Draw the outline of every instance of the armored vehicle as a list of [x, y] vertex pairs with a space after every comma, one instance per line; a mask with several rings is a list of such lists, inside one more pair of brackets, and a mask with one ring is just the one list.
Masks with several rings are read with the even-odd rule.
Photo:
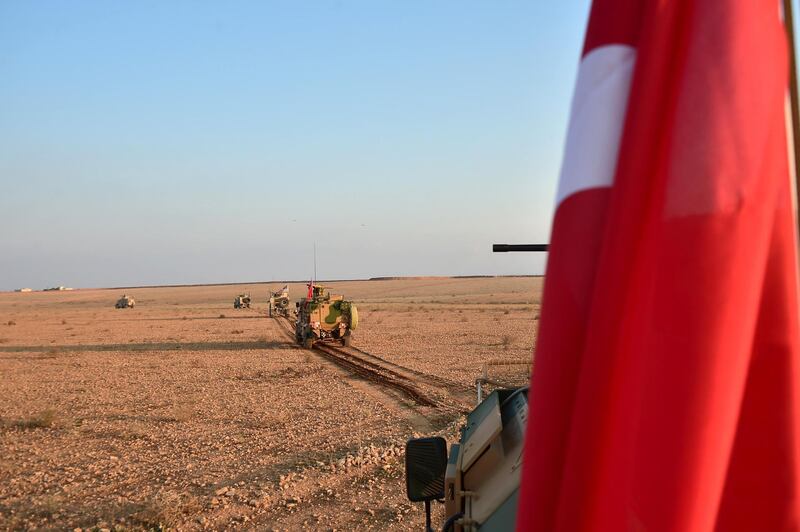
[[234, 303], [234, 309], [250, 308], [251, 299], [249, 294], [240, 294], [235, 298]]
[[289, 318], [289, 307], [290, 303], [288, 291], [288, 284], [281, 289], [274, 292], [270, 292], [269, 301], [269, 317], [281, 316]]
[[357, 309], [354, 303], [344, 300], [343, 296], [329, 294], [326, 287], [309, 283], [309, 293], [305, 299], [296, 303], [296, 310], [297, 316], [295, 333], [297, 342], [310, 349], [314, 342], [319, 340], [328, 341], [339, 341], [345, 346], [349, 346], [351, 341], [351, 332], [357, 328], [358, 322], [358, 316]]
[[444, 502], [446, 519], [442, 531], [502, 531], [514, 529], [520, 480], [523, 440], [528, 413], [528, 386], [520, 388], [495, 390], [468, 415], [459, 443], [451, 445], [448, 457], [446, 440], [440, 437], [411, 439], [406, 443], [406, 477], [407, 497], [414, 502], [426, 502], [426, 530], [430, 530], [430, 505], [432, 500]]
[[134, 308], [135, 304], [134, 298], [123, 294], [121, 298], [115, 303], [115, 308], [119, 309], [126, 308]]

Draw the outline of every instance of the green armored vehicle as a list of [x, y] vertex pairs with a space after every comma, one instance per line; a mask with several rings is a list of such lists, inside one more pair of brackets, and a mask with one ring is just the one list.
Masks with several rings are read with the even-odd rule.
[[358, 322], [358, 316], [357, 309], [354, 303], [344, 300], [344, 296], [328, 294], [326, 287], [309, 283], [309, 295], [303, 300], [296, 303], [297, 320], [295, 333], [297, 342], [310, 349], [315, 341], [339, 341], [345, 346], [349, 346], [351, 341], [351, 332], [357, 328]]
[[288, 291], [288, 284], [281, 289], [270, 293], [269, 302], [269, 317], [281, 316], [289, 318], [289, 307], [290, 303]]
[[135, 302], [134, 298], [123, 294], [121, 298], [115, 303], [115, 308], [119, 309], [128, 308], [135, 308]]
[[251, 299], [249, 294], [240, 294], [235, 298], [234, 303], [234, 309], [250, 308]]

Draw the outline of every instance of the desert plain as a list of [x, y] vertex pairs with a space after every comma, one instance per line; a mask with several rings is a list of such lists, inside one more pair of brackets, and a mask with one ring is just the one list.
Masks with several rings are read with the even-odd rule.
[[[427, 405], [380, 380], [366, 377], [317, 350], [305, 350], [294, 343], [289, 320], [267, 318], [267, 291], [279, 289], [284, 283], [117, 289], [85, 289], [66, 292], [0, 293], [0, 530], [222, 530], [420, 530], [424, 522], [423, 506], [406, 501], [403, 446], [411, 436], [441, 435], [453, 442], [476, 398], [475, 381], [485, 366], [490, 379], [519, 386], [529, 381], [531, 352], [535, 342], [542, 283], [540, 277], [499, 277], [495, 278], [419, 278], [332, 282], [327, 286], [358, 304], [360, 318], [350, 352], [378, 372], [413, 386]], [[233, 298], [242, 291], [253, 297], [252, 309], [233, 310]], [[134, 309], [114, 309], [114, 302], [125, 292], [137, 299]], [[293, 301], [305, 296], [306, 285], [294, 282], [288, 287]]]

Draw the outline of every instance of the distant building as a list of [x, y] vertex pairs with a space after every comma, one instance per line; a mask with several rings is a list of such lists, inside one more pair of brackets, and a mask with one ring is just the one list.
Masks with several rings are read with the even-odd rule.
[[14, 291], [18, 292], [32, 292], [32, 289], [30, 288], [21, 288]]
[[73, 288], [62, 286], [58, 286], [56, 287], [46, 288], [42, 291], [68, 291], [73, 290]]

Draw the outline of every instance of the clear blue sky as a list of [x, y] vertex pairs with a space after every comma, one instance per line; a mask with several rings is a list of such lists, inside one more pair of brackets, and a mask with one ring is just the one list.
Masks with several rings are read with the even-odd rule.
[[543, 256], [491, 254], [491, 243], [547, 241], [569, 107], [590, 2], [482, 1], [419, 1], [85, 2], [35, 2], [5, 0], [0, 7], [0, 289], [62, 285], [81, 287], [174, 283], [226, 282], [307, 278], [312, 272], [312, 245], [316, 241], [320, 278], [355, 278], [392, 275], [525, 274], [542, 272]]

